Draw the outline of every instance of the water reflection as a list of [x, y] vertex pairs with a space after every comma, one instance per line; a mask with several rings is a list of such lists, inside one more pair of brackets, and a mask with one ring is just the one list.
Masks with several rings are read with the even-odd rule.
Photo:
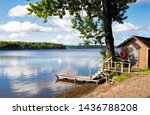
[[76, 74], [87, 76], [88, 76], [88, 67], [99, 59], [99, 55], [98, 50], [83, 50], [77, 49], [79, 50], [57, 50], [35, 51], [0, 51], [0, 97], [52, 97], [62, 91], [68, 89], [66, 88], [72, 87], [72, 84], [60, 83], [55, 83], [55, 74], [63, 74], [67, 73]]
[[40, 73], [38, 72], [49, 71], [50, 73], [51, 69], [52, 68], [42, 67], [38, 68], [40, 67], [33, 67], [26, 65], [25, 65], [21, 67], [17, 66], [3, 67], [0, 71], [0, 75], [3, 76], [8, 77], [13, 79], [23, 77], [29, 77], [29, 78], [33, 76], [36, 76]]
[[56, 93], [57, 95], [59, 91], [60, 92], [71, 87], [73, 87], [73, 85], [72, 84], [64, 83], [59, 82], [59, 83], [52, 82], [50, 83], [45, 82], [29, 83], [24, 82], [18, 83], [18, 81], [13, 81], [11, 84], [11, 89], [19, 96], [17, 97], [22, 97], [23, 94], [23, 97], [51, 97], [55, 95]]

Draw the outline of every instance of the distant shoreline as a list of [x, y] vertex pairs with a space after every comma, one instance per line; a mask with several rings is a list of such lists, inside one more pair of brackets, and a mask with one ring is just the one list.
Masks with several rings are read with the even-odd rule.
[[[102, 47], [99, 45], [80, 45], [82, 46], [78, 45], [69, 45], [65, 47], [68, 49], [99, 49], [103, 48], [101, 47], [106, 48], [106, 46], [102, 46]], [[117, 48], [117, 46], [114, 47]]]
[[66, 49], [66, 46], [62, 44], [58, 44], [49, 42], [18, 42], [20, 41], [14, 42], [0, 41], [0, 50], [43, 50], [58, 49]]
[[[24, 42], [18, 41], [14, 42], [8, 41], [0, 41], [0, 51], [5, 50], [49, 50], [53, 49], [51, 50], [58, 49], [100, 49], [103, 47], [99, 46], [101, 45], [66, 45], [54, 43], [48, 42]], [[105, 47], [106, 49], [106, 46], [103, 46], [104, 49]], [[115, 48], [117, 48], [116, 46]]]
[[101, 47], [98, 45], [87, 45], [89, 46], [85, 45], [80, 45], [82, 46], [76, 45], [69, 45], [65, 47], [68, 49], [99, 49]]

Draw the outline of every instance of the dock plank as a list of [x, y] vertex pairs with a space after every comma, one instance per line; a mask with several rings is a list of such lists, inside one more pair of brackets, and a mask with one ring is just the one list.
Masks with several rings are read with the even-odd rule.
[[91, 80], [90, 77], [86, 77], [74, 75], [69, 75], [71, 74], [67, 75], [56, 75], [57, 79], [57, 81], [62, 81], [67, 80], [75, 82], [74, 83], [78, 82], [91, 83], [98, 83], [102, 80], [103, 80], [105, 79]]

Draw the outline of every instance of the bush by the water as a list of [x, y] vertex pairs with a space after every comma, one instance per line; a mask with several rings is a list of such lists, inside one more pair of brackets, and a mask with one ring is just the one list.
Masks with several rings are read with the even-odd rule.
[[150, 73], [150, 68], [146, 69], [140, 69], [139, 72], [141, 72]]
[[119, 84], [120, 83], [127, 78], [131, 77], [131, 74], [127, 73], [121, 73], [123, 74], [115, 73], [114, 73], [113, 77], [114, 76], [112, 80], [115, 84]]
[[42, 49], [64, 49], [67, 47], [65, 45], [61, 44], [52, 43], [48, 42], [14, 42], [0, 41], [0, 50], [27, 50]]

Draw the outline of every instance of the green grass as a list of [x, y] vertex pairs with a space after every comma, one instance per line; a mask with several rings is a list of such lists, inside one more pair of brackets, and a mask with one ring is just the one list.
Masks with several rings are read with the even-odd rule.
[[150, 68], [146, 69], [139, 69], [138, 73], [139, 72], [150, 73]]
[[125, 80], [126, 78], [130, 78], [131, 76], [131, 74], [127, 73], [117, 74], [119, 73], [114, 73], [113, 77], [114, 75], [113, 79], [112, 79], [115, 84], [118, 84]]

